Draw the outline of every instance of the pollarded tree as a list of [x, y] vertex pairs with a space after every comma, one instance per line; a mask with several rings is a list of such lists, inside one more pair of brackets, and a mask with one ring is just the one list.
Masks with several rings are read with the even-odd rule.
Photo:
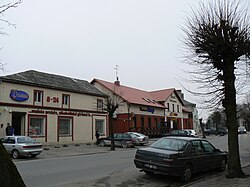
[[186, 26], [183, 30], [185, 34], [184, 44], [188, 51], [188, 56], [185, 57], [189, 65], [193, 65], [198, 68], [192, 71], [193, 78], [192, 78], [195, 83], [199, 83], [199, 87], [205, 91], [195, 94], [204, 94], [208, 99], [206, 103], [214, 107], [224, 106], [226, 116], [226, 125], [228, 129], [228, 148], [229, 152], [228, 175], [229, 178], [240, 177], [244, 177], [245, 175], [241, 167], [239, 152], [239, 148], [237, 128], [236, 92], [245, 85], [245, 83], [240, 75], [246, 76], [249, 74], [250, 66], [250, 26], [247, 11], [241, 8], [241, 4], [239, 1], [221, 0], [214, 0], [213, 2], [200, 4], [200, 8], [193, 10], [191, 15], [187, 18], [187, 22]]

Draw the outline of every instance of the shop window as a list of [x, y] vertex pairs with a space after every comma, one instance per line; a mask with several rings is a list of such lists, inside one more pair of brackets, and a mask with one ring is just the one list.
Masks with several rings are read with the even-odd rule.
[[58, 128], [59, 136], [71, 136], [72, 134], [72, 118], [68, 117], [59, 117], [58, 122]]
[[97, 111], [103, 111], [103, 100], [101, 99], [97, 99]]
[[42, 107], [43, 103], [43, 91], [35, 90], [34, 91], [34, 105], [41, 105]]
[[97, 130], [98, 129], [101, 135], [105, 135], [105, 122], [104, 124], [105, 121], [101, 119], [96, 119], [95, 122], [95, 129]]
[[62, 97], [62, 107], [65, 108], [70, 108], [70, 95], [63, 94]]
[[30, 116], [29, 121], [29, 135], [32, 136], [45, 136], [45, 127], [46, 117], [40, 116]]

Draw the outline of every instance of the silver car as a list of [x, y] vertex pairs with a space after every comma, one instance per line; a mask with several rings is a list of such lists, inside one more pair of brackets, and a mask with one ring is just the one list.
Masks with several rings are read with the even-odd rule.
[[20, 158], [18, 157], [24, 156], [35, 157], [41, 153], [43, 149], [42, 148], [42, 144], [40, 143], [38, 143], [30, 137], [26, 136], [6, 136], [1, 139], [3, 145], [8, 153], [15, 159]]
[[136, 132], [126, 132], [133, 135], [137, 140], [136, 144], [143, 145], [149, 143], [149, 137], [143, 134]]

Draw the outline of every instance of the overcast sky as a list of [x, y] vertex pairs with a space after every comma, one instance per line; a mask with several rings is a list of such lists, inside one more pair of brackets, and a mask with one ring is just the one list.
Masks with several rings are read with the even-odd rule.
[[[181, 28], [192, 7], [196, 7], [200, 0], [176, 0], [172, 1], [168, 0], [24, 0], [22, 4], [17, 8], [9, 10], [5, 15], [4, 19], [16, 24], [16, 28], [10, 27], [4, 24], [4, 29], [9, 35], [0, 38], [1, 47], [0, 56], [1, 61], [5, 66], [6, 71], [0, 75], [6, 75], [33, 69], [34, 70], [82, 79], [89, 81], [95, 78], [113, 82], [116, 78], [116, 72], [115, 68], [118, 64], [118, 75], [120, 82], [124, 85], [149, 91], [170, 88], [183, 89], [181, 85], [187, 85], [187, 83], [181, 79], [186, 77], [183, 70], [188, 68], [186, 64], [182, 63], [183, 52], [183, 46], [181, 42], [182, 35]], [[194, 103], [195, 101], [192, 96], [184, 91], [186, 99]], [[201, 116], [205, 115], [204, 111], [199, 111]]]

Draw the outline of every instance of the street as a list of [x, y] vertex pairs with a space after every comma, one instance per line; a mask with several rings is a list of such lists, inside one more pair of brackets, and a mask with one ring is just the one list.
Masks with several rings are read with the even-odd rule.
[[[178, 182], [178, 178], [163, 176], [148, 176], [134, 167], [133, 160], [136, 149], [129, 149], [124, 151], [117, 151], [99, 154], [75, 156], [71, 157], [65, 157], [49, 159], [41, 159], [16, 162], [19, 171], [28, 187], [57, 186], [67, 187], [69, 186], [73, 187], [82, 186], [149, 186], [174, 186], [176, 187], [184, 184]], [[243, 165], [250, 161], [250, 148], [249, 144], [250, 138], [249, 134], [244, 134], [239, 136], [241, 161]], [[218, 148], [227, 150], [227, 135], [225, 136], [209, 136], [206, 138]], [[215, 171], [210, 172], [202, 173], [194, 176], [192, 180], [193, 181], [199, 180], [204, 178], [208, 178], [219, 173]]]

